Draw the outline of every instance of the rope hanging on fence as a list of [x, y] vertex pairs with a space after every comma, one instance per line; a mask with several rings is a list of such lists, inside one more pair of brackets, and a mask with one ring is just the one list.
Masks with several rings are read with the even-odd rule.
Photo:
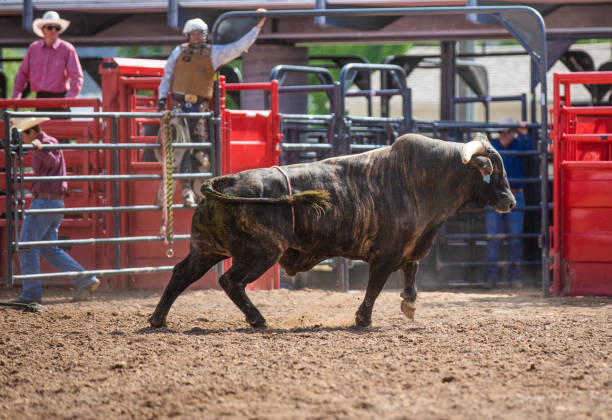
[[172, 126], [171, 122], [172, 116], [168, 112], [162, 119], [162, 132], [160, 137], [162, 157], [162, 183], [163, 195], [165, 198], [165, 203], [162, 204], [162, 225], [160, 231], [164, 237], [164, 241], [167, 247], [167, 257], [170, 258], [174, 255], [172, 246], [174, 238], [173, 229], [173, 209], [174, 187], [173, 175], [174, 161]]

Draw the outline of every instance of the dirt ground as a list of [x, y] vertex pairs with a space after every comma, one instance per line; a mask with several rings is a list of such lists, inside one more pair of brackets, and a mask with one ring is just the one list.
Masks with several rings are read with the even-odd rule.
[[[249, 292], [272, 328], [266, 333], [250, 329], [237, 309], [221, 291], [188, 291], [179, 297], [168, 316], [168, 329], [149, 329], [147, 319], [159, 299], [160, 291], [124, 291], [99, 290], [90, 302], [72, 303], [67, 289], [45, 289], [45, 312], [27, 313], [11, 309], [0, 309], [0, 418], [72, 418], [76, 419], [153, 418], [415, 418], [612, 419], [612, 300], [608, 298], [542, 298], [537, 290], [482, 292], [478, 290], [420, 293], [414, 322], [401, 314], [399, 292], [384, 292], [375, 305], [372, 328], [358, 330], [351, 325], [363, 293], [340, 293], [315, 290], [294, 291], [284, 290]], [[15, 297], [17, 289], [0, 289], [0, 301]]]

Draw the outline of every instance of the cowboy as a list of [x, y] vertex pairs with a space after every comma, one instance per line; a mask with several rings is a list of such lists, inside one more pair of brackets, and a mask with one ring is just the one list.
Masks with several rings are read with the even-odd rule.
[[[208, 25], [201, 19], [197, 18], [186, 21], [182, 32], [187, 38], [188, 42], [180, 45], [175, 48], [169, 57], [166, 64], [163, 77], [158, 90], [158, 112], [166, 110], [168, 95], [171, 91], [171, 108], [181, 110], [185, 112], [208, 112], [210, 101], [213, 95], [213, 86], [215, 78], [215, 72], [219, 67], [236, 58], [254, 43], [264, 23], [265, 18], [260, 19], [256, 26], [235, 42], [221, 45], [214, 45], [206, 42], [208, 35]], [[180, 162], [175, 163], [180, 166], [180, 173], [192, 173], [193, 161], [200, 171], [209, 167], [208, 158], [200, 149], [192, 153], [184, 153]], [[188, 123], [191, 142], [203, 142], [207, 140], [205, 120], [189, 118]], [[181, 180], [183, 202], [186, 206], [195, 204], [195, 195], [192, 180]], [[259, 8], [256, 13], [264, 13], [267, 9]]]
[[[503, 154], [503, 151], [523, 151], [533, 149], [532, 141], [527, 129], [527, 123], [523, 121], [515, 123], [512, 118], [507, 116], [501, 118], [498, 123], [503, 128], [499, 133], [499, 140], [490, 142], [492, 146], [501, 153], [504, 166], [509, 180], [523, 178], [523, 157], [516, 155]], [[489, 235], [505, 233], [513, 235], [523, 234], [524, 211], [517, 210], [507, 213], [497, 213], [490, 210], [486, 214], [486, 228]], [[513, 288], [521, 288], [521, 268], [519, 264], [522, 258], [522, 239], [518, 237], [508, 238], [508, 260], [513, 263], [508, 269], [509, 284]], [[487, 245], [487, 252], [486, 261], [490, 263], [497, 263], [500, 259], [500, 239], [489, 239]], [[525, 206], [524, 186], [523, 182], [511, 181], [510, 186], [516, 201], [516, 205], [519, 209]], [[500, 271], [499, 265], [488, 266], [485, 272], [485, 288], [492, 288], [496, 285]], [[515, 128], [511, 127], [519, 125]]]
[[[20, 131], [23, 143], [30, 144], [34, 147], [32, 158], [32, 165], [34, 176], [66, 176], [66, 169], [64, 155], [60, 149], [51, 150], [43, 147], [45, 145], [57, 145], [58, 141], [41, 130], [39, 124], [50, 119], [29, 117], [21, 119], [12, 119], [12, 128]], [[39, 253], [59, 271], [84, 271], [84, 268], [62, 249], [56, 246], [26, 249], [19, 253], [20, 270], [22, 274], [38, 274], [40, 270]], [[25, 216], [19, 238], [19, 242], [42, 241], [54, 241], [58, 239], [58, 231], [63, 215], [59, 214], [38, 214]], [[33, 182], [31, 190], [33, 199], [30, 209], [41, 209], [64, 208], [63, 196], [67, 193], [67, 182], [63, 181], [54, 182]], [[11, 302], [16, 303], [39, 303], [42, 298], [42, 285], [40, 280], [23, 280], [22, 294]], [[72, 279], [77, 289], [73, 300], [78, 301], [86, 299], [101, 283], [94, 275]]]
[[20, 99], [23, 91], [29, 81], [31, 91], [36, 92], [36, 98], [59, 98], [63, 97], [74, 98], [79, 94], [83, 84], [83, 74], [76, 51], [73, 45], [58, 37], [68, 28], [70, 22], [60, 18], [56, 11], [48, 11], [40, 18], [34, 20], [32, 27], [35, 34], [43, 39], [33, 42], [29, 47], [20, 66], [15, 82], [12, 97], [14, 99]]

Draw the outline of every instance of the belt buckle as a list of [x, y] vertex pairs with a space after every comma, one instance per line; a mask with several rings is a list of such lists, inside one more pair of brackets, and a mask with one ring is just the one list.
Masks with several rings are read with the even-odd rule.
[[198, 102], [197, 101], [197, 95], [189, 94], [185, 94], [184, 98], [185, 100], [185, 102], [194, 103]]

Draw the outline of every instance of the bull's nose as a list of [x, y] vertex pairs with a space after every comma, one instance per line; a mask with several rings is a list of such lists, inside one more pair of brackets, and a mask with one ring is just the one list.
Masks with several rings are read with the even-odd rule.
[[496, 208], [497, 211], [503, 213], [507, 213], [511, 211], [516, 205], [516, 200], [513, 195], [505, 195], [504, 198], [499, 201], [498, 202]]
[[509, 205], [509, 210], [512, 210], [516, 205], [516, 200], [513, 195], [511, 198], [510, 207]]

